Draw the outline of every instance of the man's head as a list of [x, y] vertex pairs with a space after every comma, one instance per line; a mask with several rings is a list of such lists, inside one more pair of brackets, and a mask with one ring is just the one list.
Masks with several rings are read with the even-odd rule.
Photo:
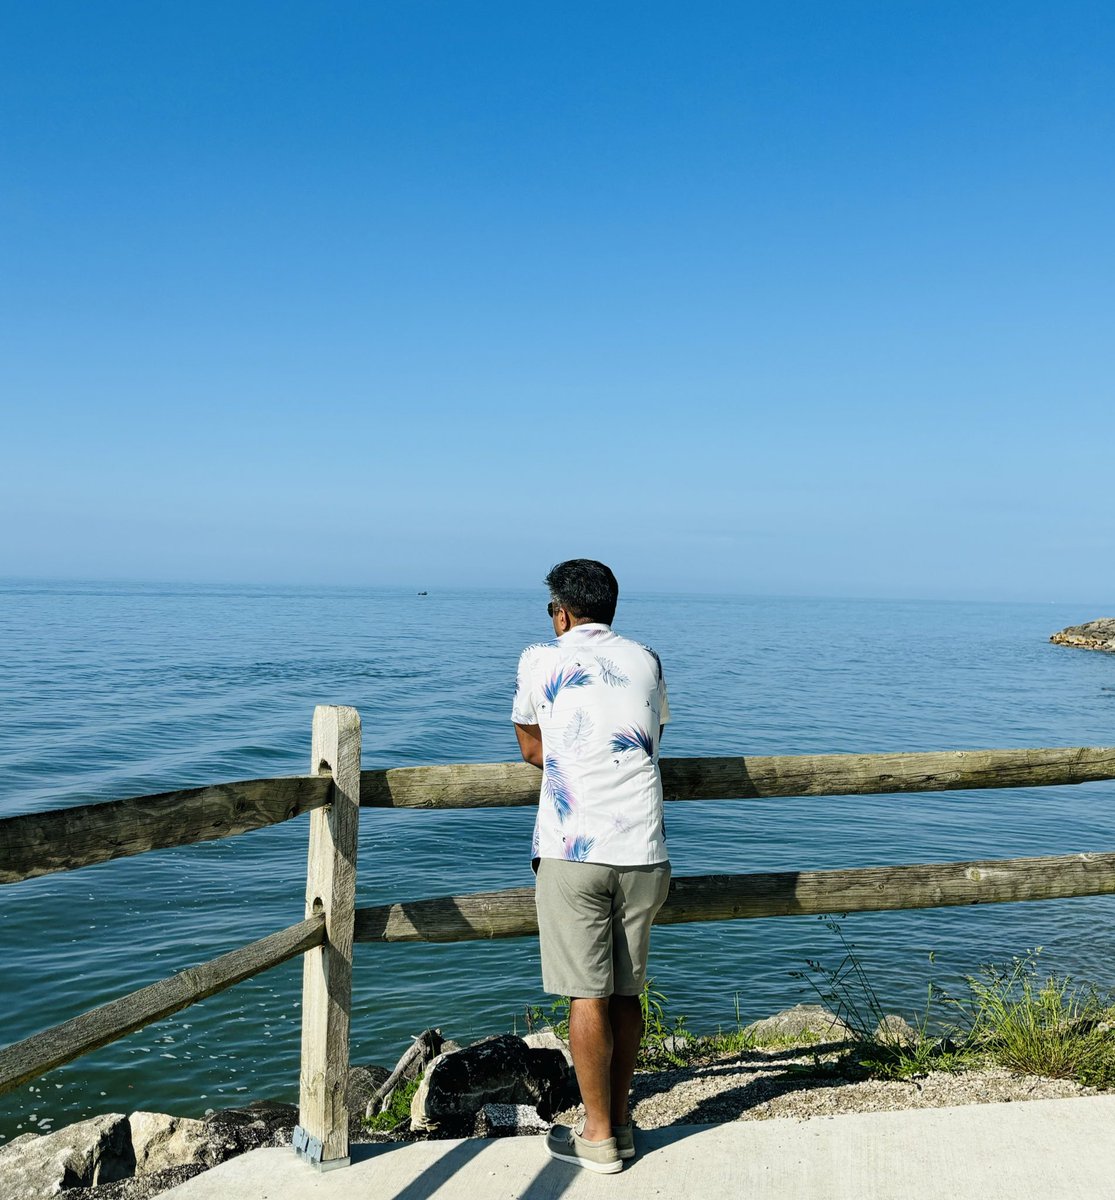
[[554, 565], [544, 580], [550, 591], [554, 610], [562, 609], [574, 619], [572, 623], [597, 622], [610, 625], [613, 621], [619, 593], [618, 583], [612, 571], [601, 562], [587, 559], [573, 559]]

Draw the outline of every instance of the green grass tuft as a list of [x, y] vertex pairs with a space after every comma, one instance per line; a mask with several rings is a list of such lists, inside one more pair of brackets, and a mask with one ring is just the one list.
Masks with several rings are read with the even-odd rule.
[[1070, 978], [1038, 974], [1038, 948], [1012, 960], [1010, 968], [984, 967], [979, 975], [966, 977], [971, 997], [966, 1006], [969, 1018], [968, 1044], [1001, 1065], [1020, 1073], [1076, 1080], [1088, 1086], [1115, 1087], [1115, 1011], [1103, 1001], [1095, 988], [1076, 985]]
[[422, 1080], [422, 1075], [413, 1080], [401, 1082], [394, 1090], [388, 1107], [383, 1111], [374, 1115], [370, 1118], [364, 1117], [364, 1124], [370, 1130], [380, 1132], [390, 1132], [411, 1115], [411, 1102]]

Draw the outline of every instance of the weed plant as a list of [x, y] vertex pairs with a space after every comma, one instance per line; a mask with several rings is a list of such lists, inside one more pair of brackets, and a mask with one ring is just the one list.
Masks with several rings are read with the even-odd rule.
[[[965, 976], [967, 995], [957, 998], [929, 980], [924, 1010], [914, 1024], [914, 1037], [888, 1026], [883, 1006], [853, 943], [848, 941], [838, 919], [824, 917], [824, 923], [839, 939], [844, 955], [835, 970], [809, 959], [807, 972], [790, 973], [802, 981], [850, 1027], [855, 1041], [855, 1055], [861, 1068], [877, 1078], [910, 1078], [934, 1070], [961, 1071], [991, 1063], [1020, 1073], [1073, 1079], [1087, 1086], [1115, 1087], [1115, 1008], [1093, 988], [1075, 985], [1069, 977], [1041, 976], [1038, 965], [1041, 946], [1013, 959], [1008, 969], [985, 964], [976, 975]], [[947, 1005], [953, 1018], [945, 1023], [934, 1008]], [[938, 1037], [929, 1032], [934, 1024], [941, 1031]]]
[[373, 1131], [389, 1133], [411, 1116], [411, 1102], [422, 1080], [422, 1075], [414, 1079], [402, 1082], [393, 1091], [390, 1102], [385, 1110], [364, 1120], [365, 1127]]
[[1038, 966], [1039, 947], [1020, 957], [1016, 955], [1007, 969], [986, 965], [979, 975], [967, 977], [970, 997], [963, 1006], [968, 1016], [968, 1044], [1001, 1065], [1020, 1073], [1074, 1079], [1086, 1085], [1104, 1088], [1115, 1087], [1115, 1014], [1108, 995], [1106, 1003], [1095, 988], [1076, 985], [1069, 977], [1041, 976]]

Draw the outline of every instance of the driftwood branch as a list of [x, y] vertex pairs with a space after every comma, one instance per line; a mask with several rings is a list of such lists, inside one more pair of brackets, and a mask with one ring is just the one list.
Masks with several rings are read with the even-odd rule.
[[227, 837], [282, 822], [329, 803], [331, 782], [326, 776], [292, 776], [236, 782], [72, 807], [0, 819], [0, 883], [6, 884], [58, 871], [68, 870], [148, 851]]
[[[814, 871], [684, 877], [672, 880], [669, 896], [655, 919], [658, 924], [847, 912], [926, 908], [1115, 894], [1115, 852], [1044, 857]], [[359, 942], [446, 942], [527, 936], [538, 933], [533, 888], [520, 888], [357, 909], [355, 940]]]
[[439, 1053], [444, 1040], [439, 1029], [427, 1029], [413, 1041], [411, 1046], [406, 1050], [389, 1076], [371, 1096], [367, 1102], [365, 1116], [369, 1119], [378, 1112], [386, 1109], [399, 1082], [410, 1073], [413, 1064], [423, 1064], [415, 1068], [419, 1070]]
[[[913, 753], [675, 758], [661, 760], [664, 793], [667, 800], [754, 799], [772, 797], [874, 794], [1064, 785], [1115, 779], [1115, 747], [944, 751]], [[457, 764], [363, 771], [361, 787], [361, 806], [405, 808], [458, 808], [532, 805], [538, 801], [540, 775], [538, 769], [522, 762], [487, 764]]]
[[7, 1091], [58, 1066], [281, 963], [322, 943], [326, 922], [320, 916], [302, 922], [89, 1011], [73, 1019], [0, 1050], [0, 1094]]

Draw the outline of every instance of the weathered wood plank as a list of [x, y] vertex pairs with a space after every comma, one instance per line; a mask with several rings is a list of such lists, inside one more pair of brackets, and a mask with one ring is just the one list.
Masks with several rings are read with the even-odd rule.
[[325, 805], [328, 801], [332, 782], [324, 777], [294, 776], [242, 781], [65, 808], [0, 819], [0, 885], [59, 871], [68, 870], [148, 851], [227, 837], [276, 824]]
[[6, 1092], [41, 1074], [257, 974], [321, 944], [326, 932], [324, 918], [318, 915], [108, 1003], [0, 1050], [0, 1093]]
[[[1115, 893], [1115, 852], [1015, 859], [873, 867], [836, 870], [676, 877], [655, 923], [662, 924], [843, 912], [876, 911], [1053, 899]], [[538, 933], [533, 888], [520, 888], [357, 909], [356, 942], [458, 941], [526, 936]]]
[[[172, 846], [226, 837], [275, 824], [328, 804], [331, 781], [322, 776], [293, 776], [226, 783], [0, 819], [0, 884]], [[664, 759], [662, 765], [664, 792], [668, 800], [717, 799], [754, 799], [779, 796], [873, 794], [1074, 784], [1115, 779], [1115, 748], [1077, 748], [957, 751], [890, 754]], [[455, 764], [362, 772], [361, 804], [375, 807], [454, 808], [532, 805], [537, 802], [539, 772], [525, 763]]]
[[[1040, 749], [956, 750], [916, 753], [674, 758], [661, 760], [664, 793], [667, 800], [752, 799], [771, 797], [873, 794], [1062, 785], [1115, 779], [1115, 746]], [[458, 808], [532, 805], [538, 801], [539, 769], [524, 763], [440, 765], [364, 771], [360, 799], [364, 806], [406, 808]]]
[[320, 1165], [340, 1165], [348, 1158], [348, 1115], [345, 1093], [349, 1064], [352, 956], [361, 776], [361, 723], [356, 708], [318, 705], [313, 715], [311, 769], [333, 777], [332, 803], [311, 814], [306, 897], [306, 917], [321, 913], [327, 924], [324, 944], [304, 955], [299, 1124], [303, 1132], [321, 1143]]

